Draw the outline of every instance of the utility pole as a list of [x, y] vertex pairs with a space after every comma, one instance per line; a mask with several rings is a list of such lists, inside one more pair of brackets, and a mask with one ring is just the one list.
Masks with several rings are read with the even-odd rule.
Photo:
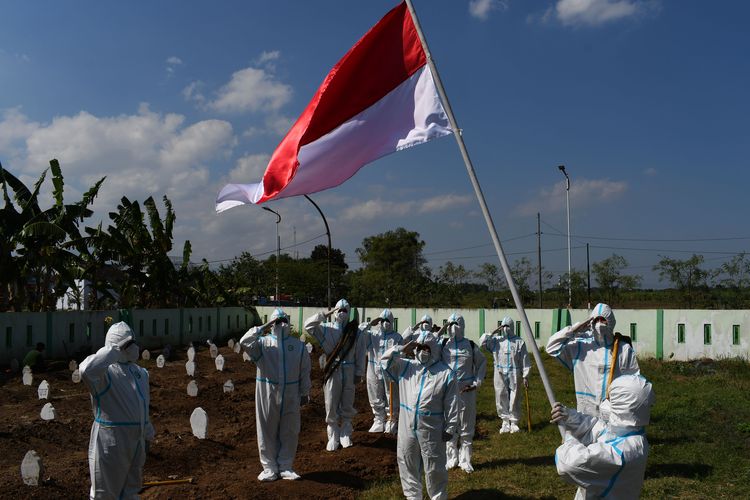
[[321, 216], [323, 220], [325, 226], [328, 242], [327, 265], [327, 306], [329, 310], [331, 307], [331, 240], [331, 235], [328, 223], [325, 216], [320, 208], [308, 195], [303, 195], [307, 200], [311, 202]]
[[567, 308], [571, 310], [572, 304], [572, 292], [571, 259], [571, 244], [570, 221], [570, 204], [569, 200], [570, 184], [570, 179], [564, 165], [559, 165], [558, 169], [562, 172], [566, 179], [566, 195], [567, 217], [567, 236], [568, 258], [568, 303]]
[[275, 294], [276, 302], [277, 306], [280, 306], [279, 285], [279, 271], [280, 249], [279, 222], [281, 222], [281, 218], [280, 214], [269, 208], [263, 205], [263, 209], [276, 215], [277, 216], [276, 227], [277, 250], [276, 255], [276, 265], [275, 288]]
[[543, 287], [542, 280], [541, 247], [541, 241], [540, 218], [540, 214], [538, 211], [537, 216], [537, 233], [538, 253], [538, 272], [539, 294], [539, 308], [542, 309], [543, 307]]
[[588, 310], [591, 310], [591, 292], [590, 271], [590, 264], [589, 247], [589, 243], [586, 243], [587, 266], [587, 292]]

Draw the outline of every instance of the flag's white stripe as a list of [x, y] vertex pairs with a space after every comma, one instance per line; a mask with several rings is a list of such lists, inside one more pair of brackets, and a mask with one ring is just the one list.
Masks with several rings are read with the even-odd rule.
[[302, 147], [298, 156], [300, 164], [294, 178], [274, 199], [316, 192], [339, 185], [353, 175], [363, 166], [383, 156], [451, 133], [448, 119], [439, 98], [428, 66], [424, 67], [376, 103], [321, 138]]
[[[274, 199], [318, 192], [341, 184], [354, 174], [363, 166], [383, 156], [451, 133], [449, 123], [428, 67], [425, 66], [377, 102], [324, 136], [302, 147], [298, 155], [300, 164], [294, 178]], [[229, 184], [222, 189], [217, 199], [216, 211], [220, 212], [241, 204], [256, 203], [263, 195], [262, 182], [254, 184]]]

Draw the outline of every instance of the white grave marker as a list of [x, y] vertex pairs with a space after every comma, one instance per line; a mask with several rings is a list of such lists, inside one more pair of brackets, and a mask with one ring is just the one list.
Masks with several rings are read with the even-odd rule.
[[31, 367], [27, 365], [25, 365], [22, 370], [23, 373], [31, 373], [32, 371]]
[[38, 389], [38, 397], [40, 400], [43, 399], [48, 399], [50, 390], [50, 386], [48, 382], [44, 380], [39, 384]]
[[190, 361], [194, 361], [195, 357], [195, 350], [192, 346], [188, 348], [187, 352], [188, 360]]
[[195, 381], [196, 380], [191, 380], [189, 384], [187, 386], [187, 394], [192, 397], [196, 397], [198, 393], [198, 387]]
[[241, 344], [238, 342], [234, 345], [233, 349], [235, 353], [239, 354], [241, 350]]
[[69, 369], [71, 372], [75, 371], [78, 367], [78, 365], [76, 361], [75, 360], [71, 360], [68, 365]]
[[195, 375], [195, 371], [196, 365], [194, 361], [187, 361], [185, 365], [187, 374], [188, 376], [192, 377]]
[[163, 368], [165, 364], [165, 358], [163, 354], [161, 354], [157, 357], [156, 362], [156, 364], [158, 368]]
[[311, 354], [313, 350], [313, 345], [309, 342], [305, 344], [306, 349], [309, 354]]
[[143, 350], [142, 355], [142, 359], [145, 360], [150, 360], [150, 352], [147, 350]]
[[211, 343], [209, 349], [211, 357], [215, 359], [218, 355], [218, 348], [215, 344]]
[[40, 413], [40, 417], [44, 420], [48, 421], [50, 420], [54, 420], [56, 416], [56, 411], [50, 402], [45, 404]]
[[225, 363], [225, 359], [224, 359], [223, 355], [219, 354], [216, 358], [215, 361], [215, 365], [217, 370], [219, 371], [223, 371]]
[[208, 418], [206, 413], [201, 407], [197, 407], [192, 413], [190, 419], [191, 428], [193, 433], [197, 438], [201, 439], [205, 439], [207, 434]]
[[24, 385], [30, 386], [33, 382], [33, 375], [31, 371], [30, 370], [28, 371], [24, 371], [22, 379]]
[[33, 450], [29, 450], [26, 454], [21, 465], [21, 473], [24, 484], [31, 486], [38, 486], [40, 477], [42, 477], [44, 471], [42, 462], [37, 452]]
[[78, 369], [76, 369], [72, 374], [71, 378], [73, 383], [77, 384], [81, 382], [81, 377], [80, 370]]
[[223, 385], [223, 392], [226, 393], [230, 393], [234, 391], [234, 385], [231, 379], [226, 381]]
[[15, 374], [16, 373], [18, 372], [20, 367], [17, 359], [13, 358], [10, 362], [10, 366], [11, 372]]
[[235, 341], [233, 338], [230, 338], [227, 345], [230, 349], [234, 349]]
[[251, 361], [252, 358], [250, 356], [247, 352], [248, 351], [243, 351], [243, 361]]

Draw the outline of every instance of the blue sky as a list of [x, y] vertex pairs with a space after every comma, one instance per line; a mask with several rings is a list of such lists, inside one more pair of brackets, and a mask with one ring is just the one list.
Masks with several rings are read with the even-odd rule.
[[[585, 269], [585, 242], [590, 243], [592, 262], [616, 253], [628, 258], [632, 272], [644, 275], [644, 286], [660, 285], [650, 269], [661, 254], [686, 259], [693, 252], [705, 254], [707, 267], [715, 267], [750, 244], [745, 203], [748, 179], [750, 97], [750, 32], [746, 28], [750, 5], [743, 1], [651, 0], [414, 0], [415, 6], [510, 260], [526, 255], [536, 262], [536, 213], [541, 212], [543, 265], [557, 276], [567, 270], [564, 180], [556, 165], [565, 164], [572, 179], [571, 200], [574, 268]], [[223, 183], [258, 181], [273, 150], [331, 67], [396, 1], [347, 2], [334, 0], [73, 2], [5, 0], [0, 7], [4, 23], [0, 35], [0, 159], [4, 167], [32, 183], [52, 157], [60, 159], [71, 200], [101, 176], [108, 176], [94, 209], [103, 217], [123, 194], [137, 200], [168, 194], [177, 212], [176, 242], [192, 241], [195, 260], [222, 261], [247, 250], [262, 257], [275, 247], [275, 217], [255, 206], [239, 207], [216, 216], [213, 201]], [[425, 253], [434, 269], [449, 260], [471, 268], [496, 259], [454, 139], [449, 137], [387, 157], [367, 167], [344, 185], [313, 196], [330, 220], [334, 245], [344, 250], [352, 267], [358, 265], [354, 251], [364, 237], [400, 226], [419, 232], [427, 243]], [[285, 199], [267, 205], [282, 214], [281, 246], [307, 242], [287, 251], [307, 256], [314, 245], [325, 242], [323, 225], [313, 207], [304, 199]]]

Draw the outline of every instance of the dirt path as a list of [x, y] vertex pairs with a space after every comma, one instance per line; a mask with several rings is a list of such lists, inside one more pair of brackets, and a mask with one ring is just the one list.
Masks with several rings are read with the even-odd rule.
[[[261, 483], [255, 478], [261, 469], [258, 457], [255, 423], [254, 384], [255, 368], [225, 346], [219, 349], [226, 359], [224, 372], [217, 372], [207, 349], [200, 349], [196, 356], [199, 393], [194, 399], [186, 394], [186, 387], [190, 379], [185, 372], [186, 352], [178, 351], [163, 369], [157, 368], [154, 360], [158, 352], [152, 354], [152, 360], [139, 362], [149, 370], [151, 385], [151, 418], [157, 433], [148, 456], [144, 471], [144, 481], [193, 477], [196, 483], [148, 488], [142, 492], [143, 498], [305, 498], [310, 499], [353, 498], [368, 482], [397, 474], [395, 455], [395, 438], [367, 433], [371, 417], [364, 384], [357, 386], [357, 407], [359, 412], [355, 420], [354, 447], [332, 453], [324, 451], [326, 439], [321, 375], [314, 352], [312, 403], [302, 409], [302, 426], [295, 466], [303, 480]], [[0, 490], [6, 498], [84, 498], [88, 495], [89, 481], [87, 451], [92, 418], [90, 399], [84, 384], [72, 384], [69, 371], [65, 369], [36, 375], [32, 386], [22, 386], [20, 376], [10, 378], [4, 373], [0, 385]], [[43, 459], [46, 483], [36, 488], [23, 485], [20, 475], [20, 464], [28, 449], [35, 449]], [[45, 402], [37, 399], [37, 386], [45, 378], [51, 385], [51, 401], [57, 412], [57, 419], [48, 423], [40, 419], [39, 413]], [[209, 417], [208, 440], [199, 440], [192, 435], [189, 422], [190, 413], [199, 406], [205, 409]], [[223, 394], [223, 383], [230, 378], [236, 386], [233, 394]]]

